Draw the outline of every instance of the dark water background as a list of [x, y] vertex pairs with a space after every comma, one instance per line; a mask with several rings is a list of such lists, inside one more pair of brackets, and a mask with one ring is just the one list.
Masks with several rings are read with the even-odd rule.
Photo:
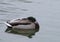
[[[0, 42], [60, 42], [60, 0], [0, 0]], [[32, 16], [36, 17], [36, 18], [39, 23], [41, 27], [40, 26], [40, 31], [36, 33], [36, 35], [32, 37], [34, 38], [30, 39], [26, 37], [21, 35], [17, 35], [13, 34], [5, 33], [6, 27], [7, 26], [3, 23], [7, 21], [7, 20], [16, 19], [14, 18], [28, 17], [28, 16]]]

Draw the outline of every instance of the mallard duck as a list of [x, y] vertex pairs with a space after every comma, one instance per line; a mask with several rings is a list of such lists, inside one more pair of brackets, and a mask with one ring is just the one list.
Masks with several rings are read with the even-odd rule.
[[8, 21], [4, 24], [6, 24], [8, 28], [10, 28], [15, 29], [13, 28], [20, 29], [38, 29], [39, 28], [39, 24], [38, 23], [34, 17], [28, 17], [26, 18], [18, 19], [14, 19], [10, 21]]

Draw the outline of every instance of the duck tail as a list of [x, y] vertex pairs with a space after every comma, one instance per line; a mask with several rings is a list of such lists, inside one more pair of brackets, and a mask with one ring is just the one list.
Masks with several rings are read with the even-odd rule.
[[3, 23], [10, 27], [11, 27], [13, 26], [6, 22]]

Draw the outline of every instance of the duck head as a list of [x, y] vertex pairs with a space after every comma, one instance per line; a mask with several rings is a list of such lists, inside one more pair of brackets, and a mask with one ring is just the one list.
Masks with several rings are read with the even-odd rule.
[[32, 22], [35, 22], [37, 20], [33, 17], [27, 17], [28, 20]]

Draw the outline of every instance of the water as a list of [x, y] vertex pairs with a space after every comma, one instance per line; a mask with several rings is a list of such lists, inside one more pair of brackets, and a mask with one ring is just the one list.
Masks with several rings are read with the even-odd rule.
[[[60, 42], [60, 25], [59, 27], [60, 23], [60, 0], [0, 0], [0, 42], [21, 42], [19, 41], [24, 42]], [[20, 35], [10, 34], [5, 32], [6, 28], [6, 25], [2, 22], [7, 22], [5, 21], [10, 20], [15, 18], [28, 17], [29, 16], [34, 16], [36, 18], [40, 25], [40, 31], [35, 34], [36, 35], [32, 37], [34, 38], [28, 39], [30, 38]]]

